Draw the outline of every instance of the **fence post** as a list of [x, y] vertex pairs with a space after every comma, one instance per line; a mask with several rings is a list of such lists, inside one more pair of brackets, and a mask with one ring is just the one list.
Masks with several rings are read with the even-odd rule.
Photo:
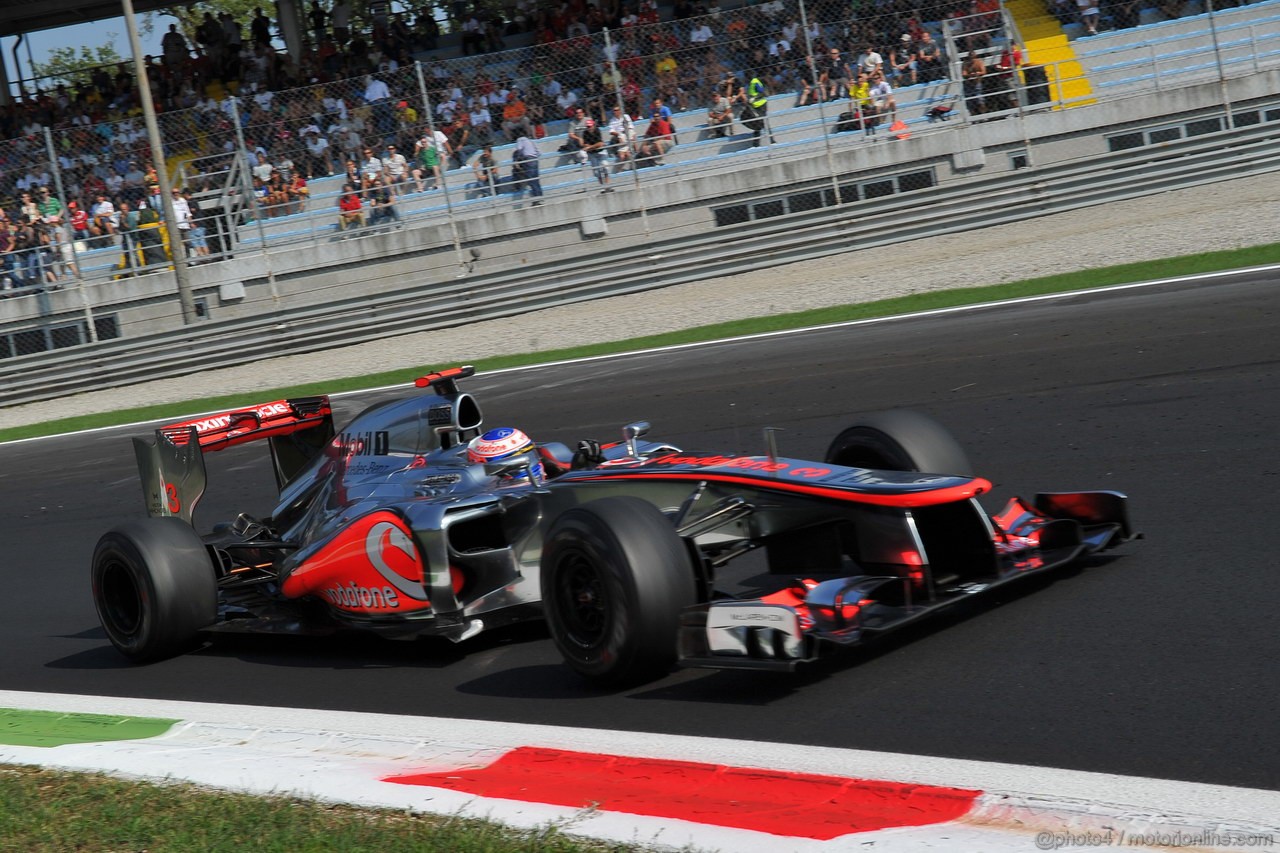
[[[642, 183], [640, 179], [635, 147], [636, 136], [634, 130], [634, 122], [626, 112], [626, 108], [622, 98], [622, 86], [614, 85], [615, 103], [631, 124], [632, 130], [625, 141], [629, 151], [628, 162], [637, 194], [637, 200], [643, 228], [646, 237], [652, 236], [647, 210], [647, 204]], [[615, 56], [609, 30], [606, 26], [603, 30], [606, 60], [612, 67], [615, 73], [614, 79], [621, 80], [621, 74], [616, 61], [607, 58]]]
[[[460, 272], [459, 277], [467, 274], [471, 269], [464, 257], [459, 233], [452, 208], [447, 179], [447, 173], [449, 166], [447, 155], [441, 151], [438, 155], [440, 166], [440, 187], [445, 200], [447, 218]], [[425, 83], [421, 61], [415, 61], [414, 65], [422, 104], [426, 113], [428, 130], [430, 135], [431, 144], [435, 146], [435, 128], [430, 98]]]
[[[831, 131], [828, 127], [824, 107], [826, 99], [824, 91], [819, 93], [818, 105], [826, 159], [831, 180], [834, 202], [838, 204], [841, 200], [838, 178], [835, 166], [831, 141]], [[818, 89], [819, 77], [813, 52], [808, 20], [806, 3], [802, 0], [798, 5], [801, 26], [804, 38], [808, 69], [811, 75], [811, 80], [814, 90]]]
[[251, 170], [244, 165], [249, 162], [240, 116], [240, 99], [236, 94], [228, 97], [231, 107], [230, 111], [237, 143], [236, 157], [239, 162], [237, 171], [244, 176], [243, 183], [244, 189], [259, 237], [260, 250], [266, 270], [270, 294], [274, 305], [279, 309], [280, 301], [272, 263], [268, 251], [265, 229], [262, 214], [252, 182]]
[[[47, 154], [54, 179], [57, 197], [62, 205], [62, 221], [56, 228], [65, 238], [70, 250], [78, 291], [80, 292], [88, 335], [91, 343], [99, 343], [94, 320], [75, 243], [74, 234], [70, 229], [66, 195], [64, 189], [61, 172], [53, 142], [51, 131], [46, 125], [43, 129]], [[62, 250], [59, 244], [58, 251]]]
[[[1226, 123], [1225, 129], [1230, 130], [1234, 128], [1233, 110], [1227, 83], [1225, 70], [1216, 24], [1216, 15], [1213, 0], [1206, 0], [1206, 9], [1208, 14], [1217, 69], [1224, 107]], [[1254, 49], [1256, 53], [1257, 47], [1255, 42]]]
[[134, 71], [153, 162], [157, 172], [164, 223], [169, 235], [170, 252], [184, 324], [195, 322], [195, 310], [186, 267], [186, 252], [176, 218], [164, 149], [160, 134], [133, 8], [132, 0], [121, 0], [133, 58]]

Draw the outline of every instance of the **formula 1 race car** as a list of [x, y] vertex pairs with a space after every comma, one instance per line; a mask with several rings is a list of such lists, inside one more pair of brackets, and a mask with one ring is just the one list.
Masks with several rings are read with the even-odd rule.
[[[475, 371], [465, 366], [422, 377], [413, 396], [372, 406], [336, 433], [327, 397], [290, 399], [162, 427], [149, 439], [134, 438], [149, 518], [120, 525], [100, 538], [92, 562], [92, 593], [102, 625], [117, 650], [140, 662], [184, 652], [209, 632], [361, 629], [400, 639], [433, 635], [460, 642], [484, 630], [524, 619], [545, 618], [562, 657], [583, 677], [605, 684], [637, 683], [669, 672], [672, 665], [788, 670], [1021, 578], [1049, 571], [1133, 538], [1124, 494], [1108, 491], [1041, 494], [989, 515], [976, 500], [991, 484], [971, 474], [964, 451], [940, 425], [920, 413], [897, 410], [865, 416], [837, 435], [821, 463], [779, 457], [771, 441], [763, 456], [693, 452], [645, 439], [647, 423], [629, 424], [617, 444], [537, 445], [510, 428], [483, 432], [480, 406], [456, 385]], [[203, 453], [261, 439], [268, 443], [280, 497], [268, 518], [239, 517], [201, 536], [192, 528], [192, 513], [207, 485]], [[753, 561], [764, 566], [746, 590], [729, 594], [719, 582], [735, 563]]]

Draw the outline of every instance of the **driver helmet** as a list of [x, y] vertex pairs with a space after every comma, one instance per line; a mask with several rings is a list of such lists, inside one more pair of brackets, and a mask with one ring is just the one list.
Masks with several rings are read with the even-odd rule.
[[[467, 447], [467, 457], [470, 462], [477, 464], [498, 462], [517, 455], [534, 452], [536, 458], [536, 445], [523, 431], [509, 427], [498, 427], [489, 430], [470, 441]], [[532, 465], [535, 481], [540, 482], [546, 478], [543, 465], [539, 460]], [[525, 469], [503, 477], [510, 480], [525, 480], [528, 475]]]

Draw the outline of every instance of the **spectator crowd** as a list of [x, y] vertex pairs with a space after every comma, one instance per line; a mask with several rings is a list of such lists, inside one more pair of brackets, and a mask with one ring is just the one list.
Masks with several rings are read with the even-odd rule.
[[[399, 220], [398, 197], [438, 188], [447, 169], [469, 169], [478, 194], [514, 191], [540, 197], [537, 139], [564, 132], [560, 152], [582, 163], [606, 193], [617, 167], [658, 163], [680, 139], [677, 117], [691, 112], [717, 136], [730, 134], [737, 123], [764, 142], [766, 95], [794, 93], [797, 106], [832, 101], [862, 126], [896, 118], [895, 89], [944, 79], [950, 70], [941, 34], [948, 31], [961, 54], [966, 98], [971, 112], [1005, 108], [1021, 54], [1008, 48], [987, 58], [1002, 30], [999, 0], [811, 1], [801, 11], [794, 0], [775, 0], [722, 11], [717, 0], [678, 0], [661, 10], [654, 0], [567, 0], [559, 5], [514, 0], [500, 13], [454, 3], [449, 28], [456, 36], [455, 59], [438, 59], [445, 38], [434, 15], [380, 14], [357, 23], [349, 0], [312, 0], [305, 13], [305, 48], [297, 57], [277, 50], [276, 23], [258, 8], [247, 22], [205, 12], [191, 40], [173, 24], [161, 40], [162, 53], [145, 59], [169, 164], [188, 161], [181, 178], [187, 190], [221, 189], [244, 136], [246, 185], [252, 185], [255, 215], [273, 218], [304, 209], [311, 178], [344, 175], [340, 227]], [[25, 93], [0, 112], [0, 246], [4, 278], [12, 287], [56, 282], [74, 274], [74, 253], [99, 247], [120, 249], [122, 269], [160, 257], [152, 241], [159, 189], [130, 64], [92, 69], [81, 81]], [[1123, 0], [1099, 8], [1048, 0], [1050, 12], [1088, 22], [1135, 23]], [[179, 222], [191, 256], [207, 255], [208, 245], [188, 192], [178, 192], [188, 213]], [[65, 203], [56, 197], [44, 129], [50, 129]], [[494, 147], [513, 145], [506, 179]]]

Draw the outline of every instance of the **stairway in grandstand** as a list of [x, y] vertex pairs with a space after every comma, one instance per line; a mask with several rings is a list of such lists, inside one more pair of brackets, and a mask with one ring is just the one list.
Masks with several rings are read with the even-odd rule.
[[1026, 62], [1044, 67], [1053, 94], [1051, 98], [1067, 107], [1093, 103], [1091, 84], [1063, 27], [1057, 19], [1047, 13], [1043, 0], [1007, 0], [1005, 6], [1015, 22], [1023, 44]]

